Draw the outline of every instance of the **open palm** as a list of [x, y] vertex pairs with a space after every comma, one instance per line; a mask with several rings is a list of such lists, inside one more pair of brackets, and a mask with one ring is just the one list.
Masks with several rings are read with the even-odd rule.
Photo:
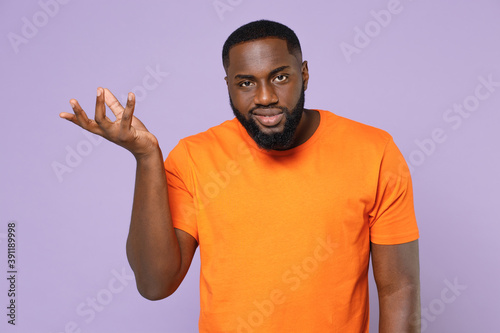
[[[135, 106], [135, 97], [133, 93], [129, 93], [125, 109], [110, 91], [99, 87], [97, 91], [95, 114], [94, 120], [88, 118], [86, 113], [81, 107], [76, 99], [69, 100], [75, 114], [64, 112], [60, 113], [60, 117], [70, 121], [90, 132], [101, 136], [114, 143], [123, 147], [132, 152], [136, 158], [154, 151], [158, 146], [158, 142], [155, 136], [149, 132], [143, 123], [136, 117], [133, 114]], [[113, 121], [106, 116], [106, 105], [109, 107], [117, 119]]]

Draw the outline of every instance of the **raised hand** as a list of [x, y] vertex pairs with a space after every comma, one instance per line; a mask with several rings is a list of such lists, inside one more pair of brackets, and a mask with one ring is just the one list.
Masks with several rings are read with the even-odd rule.
[[[142, 122], [137, 118], [133, 114], [135, 106], [135, 97], [133, 93], [129, 93], [125, 109], [109, 90], [98, 87], [97, 92], [95, 114], [94, 120], [88, 118], [86, 113], [81, 107], [76, 99], [71, 99], [70, 103], [75, 114], [64, 112], [60, 113], [60, 117], [70, 121], [90, 132], [101, 136], [114, 143], [127, 149], [137, 158], [139, 158], [158, 151], [158, 142], [155, 136], [149, 132]], [[113, 121], [106, 116], [106, 105], [110, 108], [117, 120]]]

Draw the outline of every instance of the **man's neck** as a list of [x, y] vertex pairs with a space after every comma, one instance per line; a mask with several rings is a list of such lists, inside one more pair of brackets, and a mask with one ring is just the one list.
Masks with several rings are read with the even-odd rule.
[[320, 116], [318, 111], [314, 110], [304, 109], [303, 112], [302, 117], [295, 133], [292, 146], [289, 149], [296, 147], [306, 142], [314, 134], [318, 127], [320, 123]]

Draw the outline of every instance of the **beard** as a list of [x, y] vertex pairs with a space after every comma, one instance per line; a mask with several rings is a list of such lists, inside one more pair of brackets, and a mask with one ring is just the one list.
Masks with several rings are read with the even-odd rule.
[[284, 129], [281, 132], [267, 133], [262, 132], [255, 120], [246, 118], [239, 110], [234, 107], [231, 97], [229, 98], [231, 107], [235, 116], [246, 130], [250, 136], [257, 144], [261, 148], [265, 150], [285, 150], [292, 147], [294, 136], [303, 114], [305, 99], [304, 86], [302, 86], [300, 97], [297, 103], [291, 111], [286, 107], [282, 107], [274, 105], [254, 107], [249, 113], [256, 109], [277, 108], [282, 109], [285, 119]]

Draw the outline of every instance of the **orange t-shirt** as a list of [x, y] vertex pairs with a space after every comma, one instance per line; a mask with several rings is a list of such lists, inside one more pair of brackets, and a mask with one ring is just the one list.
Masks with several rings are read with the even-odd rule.
[[266, 151], [259, 148], [235, 118], [205, 132], [183, 139], [171, 152], [165, 162], [168, 183], [169, 201], [174, 227], [190, 233], [199, 242], [201, 261], [200, 291], [201, 307], [199, 326], [200, 332], [233, 332], [240, 333], [263, 332], [369, 332], [368, 273], [370, 242], [381, 244], [397, 244], [412, 241], [419, 237], [414, 212], [411, 179], [406, 163], [389, 134], [381, 130], [346, 119], [327, 111], [320, 111], [320, 125], [311, 138], [302, 145], [286, 151]]

